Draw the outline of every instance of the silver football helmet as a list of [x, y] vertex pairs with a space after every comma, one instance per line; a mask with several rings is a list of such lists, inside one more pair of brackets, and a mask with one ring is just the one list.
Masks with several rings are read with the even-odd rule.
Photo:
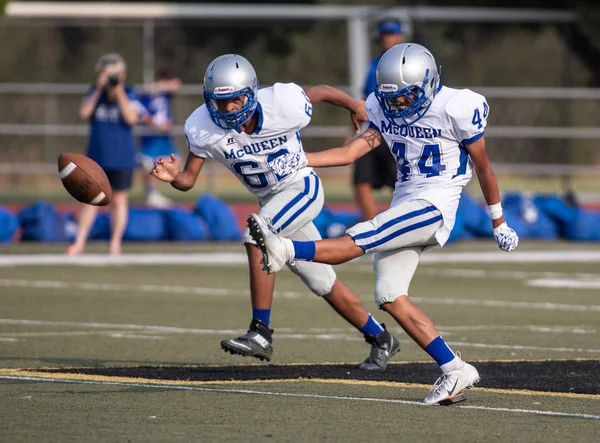
[[[258, 104], [256, 96], [258, 89], [258, 80], [254, 68], [246, 58], [235, 54], [227, 54], [216, 58], [209, 64], [204, 77], [204, 94], [205, 102], [212, 120], [216, 125], [224, 129], [235, 129], [249, 120], [254, 112]], [[219, 112], [216, 101], [233, 98], [245, 96], [245, 104], [239, 111], [228, 113]]]
[[[407, 125], [413, 124], [425, 115], [431, 105], [433, 99], [441, 87], [440, 82], [441, 66], [439, 71], [432, 53], [424, 47], [414, 43], [403, 43], [390, 48], [380, 59], [376, 72], [377, 86], [375, 92], [384, 114], [392, 123], [396, 124], [395, 119], [401, 119]], [[410, 104], [402, 106], [398, 105], [396, 98], [405, 97], [410, 100]]]

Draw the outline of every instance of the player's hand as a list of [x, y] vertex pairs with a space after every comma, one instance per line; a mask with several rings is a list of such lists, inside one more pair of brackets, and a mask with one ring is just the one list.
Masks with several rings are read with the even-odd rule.
[[352, 123], [356, 133], [360, 132], [361, 123], [368, 121], [368, 117], [366, 112], [365, 101], [363, 100], [356, 100], [353, 108], [350, 115]]
[[507, 252], [513, 251], [517, 247], [519, 240], [519, 238], [515, 231], [511, 228], [505, 223], [503, 223], [497, 227], [493, 230], [494, 236], [499, 248]]
[[169, 182], [169, 183], [174, 181], [179, 172], [179, 165], [177, 157], [175, 154], [171, 154], [169, 159], [165, 159], [161, 157], [156, 161], [155, 161], [153, 169], [150, 171], [150, 175], [155, 177], [162, 181]]
[[281, 177], [286, 176], [294, 172], [299, 169], [306, 167], [308, 165], [308, 161], [305, 154], [302, 152], [300, 153], [289, 153], [281, 155], [275, 158], [267, 163], [269, 168], [277, 175]]

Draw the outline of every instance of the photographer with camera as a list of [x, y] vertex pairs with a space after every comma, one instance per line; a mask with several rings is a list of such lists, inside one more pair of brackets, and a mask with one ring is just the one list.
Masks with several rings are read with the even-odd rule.
[[[128, 218], [128, 191], [131, 187], [134, 170], [136, 166], [135, 151], [135, 143], [133, 128], [138, 119], [141, 108], [133, 88], [125, 84], [126, 66], [124, 59], [118, 54], [112, 53], [101, 56], [95, 67], [97, 74], [96, 83], [90, 87], [81, 104], [78, 115], [84, 120], [89, 121], [90, 127], [86, 155], [98, 163], [105, 171], [113, 190], [113, 196], [111, 204], [111, 229], [110, 254], [117, 255], [121, 253], [121, 245]], [[79, 214], [76, 242], [68, 248], [68, 254], [79, 254], [84, 251], [88, 236], [97, 213], [97, 207], [83, 204]]]

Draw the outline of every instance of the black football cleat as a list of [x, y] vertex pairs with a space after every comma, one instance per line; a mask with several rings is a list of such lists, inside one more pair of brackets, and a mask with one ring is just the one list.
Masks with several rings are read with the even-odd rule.
[[360, 369], [372, 371], [381, 371], [385, 370], [389, 361], [396, 353], [400, 351], [400, 344], [397, 338], [387, 331], [385, 324], [382, 324], [384, 331], [375, 335], [365, 335], [365, 340], [372, 345], [371, 351], [369, 357], [360, 365]]
[[235, 355], [248, 356], [254, 357], [260, 359], [261, 361], [265, 360], [270, 361], [273, 352], [272, 339], [273, 330], [268, 327], [265, 323], [258, 319], [253, 319], [246, 333], [236, 338], [221, 340], [221, 348], [225, 351]]

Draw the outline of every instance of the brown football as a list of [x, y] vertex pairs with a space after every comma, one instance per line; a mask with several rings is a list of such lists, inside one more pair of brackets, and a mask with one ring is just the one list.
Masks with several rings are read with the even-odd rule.
[[93, 160], [81, 154], [73, 153], [62, 153], [58, 159], [58, 168], [60, 177], [64, 186], [71, 196], [80, 202], [97, 206], [104, 206], [110, 203], [112, 196], [112, 190], [106, 174], [102, 168]]

